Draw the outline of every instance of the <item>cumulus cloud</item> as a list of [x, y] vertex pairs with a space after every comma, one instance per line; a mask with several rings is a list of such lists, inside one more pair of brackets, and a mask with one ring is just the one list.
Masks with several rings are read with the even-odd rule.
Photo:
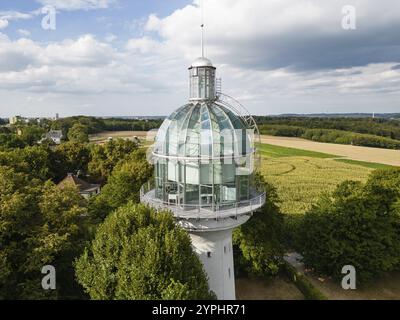
[[[107, 92], [112, 93], [129, 94], [157, 91], [167, 91], [171, 86], [173, 81], [167, 79], [172, 70], [171, 64], [162, 62], [163, 66], [157, 66], [149, 56], [144, 56], [128, 50], [118, 50], [112, 47], [110, 43], [101, 41], [89, 34], [81, 36], [77, 39], [70, 39], [43, 45], [24, 38], [12, 42], [5, 34], [0, 34], [0, 89], [30, 92], [73, 94], [95, 94]], [[150, 72], [150, 67], [154, 67], [159, 70]]]
[[9, 20], [1, 19], [0, 20], [0, 29], [5, 29], [8, 25], [9, 24], [8, 21]]
[[[396, 32], [400, 26], [400, 3], [396, 0], [367, 1], [353, 0], [357, 13], [357, 30], [345, 31], [341, 27], [343, 1], [291, 0], [270, 1], [260, 0], [205, 0], [206, 54], [216, 64], [218, 73], [223, 79], [223, 90], [242, 101], [251, 112], [258, 114], [294, 112], [300, 113], [333, 111], [338, 112], [397, 111], [400, 97], [400, 35]], [[11, 40], [0, 32], [0, 89], [3, 95], [23, 92], [28, 96], [56, 94], [60, 96], [59, 104], [87, 106], [92, 114], [118, 114], [167, 114], [187, 100], [187, 65], [200, 54], [200, 10], [194, 2], [163, 17], [152, 14], [136, 25], [144, 36], [130, 39], [124, 43], [112, 33], [99, 38], [88, 34], [44, 44], [27, 39]], [[63, 10], [93, 9], [111, 5], [109, 1], [56, 1]], [[33, 105], [37, 99], [31, 99]]]
[[[339, 0], [324, 1], [316, 0], [287, 0], [275, 1], [253, 0], [246, 1], [232, 0], [205, 0], [206, 51], [217, 60], [241, 67], [266, 70], [287, 67], [299, 70], [307, 70], [326, 69], [367, 65], [371, 63], [399, 62], [400, 52], [400, 37], [398, 31], [400, 27], [400, 2], [396, 0], [369, 1], [359, 0], [352, 1], [357, 13], [357, 30], [349, 31], [343, 30], [341, 26], [343, 1]], [[166, 17], [160, 18], [154, 15], [149, 16], [146, 26], [146, 30], [157, 32], [162, 39], [187, 55], [195, 54], [199, 39], [199, 31], [200, 9], [193, 4], [178, 10]]]

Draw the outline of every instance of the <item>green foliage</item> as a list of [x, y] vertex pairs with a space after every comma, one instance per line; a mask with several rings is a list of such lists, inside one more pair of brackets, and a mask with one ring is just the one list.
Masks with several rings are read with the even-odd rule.
[[209, 291], [206, 277], [201, 264], [191, 247], [191, 242], [187, 232], [177, 226], [171, 213], [162, 211], [158, 212], [151, 208], [130, 202], [107, 217], [103, 224], [99, 227], [95, 238], [76, 263], [76, 276], [92, 299], [204, 299], [211, 298]]
[[81, 143], [85, 143], [89, 142], [89, 138], [88, 134], [89, 132], [89, 128], [81, 123], [77, 122], [68, 130], [68, 140], [72, 142]]
[[[26, 146], [32, 146], [36, 144], [41, 138], [45, 132], [44, 128], [38, 125], [34, 124], [20, 124], [16, 127], [12, 127], [11, 129], [7, 128], [1, 128], [0, 133], [0, 147], [4, 149], [17, 148], [22, 148]], [[16, 133], [19, 132], [19, 134]]]
[[147, 120], [147, 119], [142, 120], [134, 119], [108, 118], [99, 118], [83, 116], [74, 116], [76, 117], [71, 117], [59, 119], [55, 121], [51, 124], [51, 128], [54, 129], [63, 130], [63, 132], [68, 132], [76, 123], [83, 125], [88, 129], [88, 133], [91, 134], [98, 133], [102, 131], [146, 131], [157, 128], [161, 125], [162, 119]]
[[301, 247], [306, 264], [316, 269], [316, 271], [339, 279], [341, 275], [341, 270], [344, 265], [353, 265], [356, 269], [358, 283], [362, 284], [378, 276], [384, 272], [399, 269], [400, 265], [400, 169], [376, 170], [365, 184], [358, 182], [348, 181], [340, 184], [332, 196], [324, 196], [320, 200], [305, 217], [301, 230]]
[[[31, 179], [27, 174], [17, 173], [14, 169], [2, 166], [0, 170], [0, 268], [1, 272], [0, 281], [0, 297], [6, 299], [32, 299], [79, 298], [83, 297], [83, 292], [74, 282], [72, 260], [81, 254], [85, 241], [85, 233], [81, 223], [86, 212], [85, 204], [76, 189], [67, 187], [61, 190], [50, 182], [43, 185], [39, 180]], [[55, 266], [57, 273], [57, 289], [53, 291], [46, 291], [42, 289], [41, 284], [42, 277], [41, 268], [48, 264]]]
[[112, 211], [116, 209], [130, 200], [135, 202], [139, 202], [139, 193], [140, 187], [153, 175], [153, 168], [146, 160], [144, 151], [138, 150], [130, 154], [130, 155], [125, 161], [121, 161], [114, 169], [106, 185], [102, 188], [102, 192], [97, 196], [92, 199], [90, 204], [92, 217], [101, 221]]
[[0, 148], [3, 149], [18, 148], [22, 148], [26, 146], [26, 144], [20, 137], [13, 133], [9, 132], [10, 133], [0, 133]]
[[46, 180], [52, 177], [49, 167], [50, 167], [50, 157], [51, 151], [49, 148], [42, 146], [34, 146], [30, 147], [26, 147], [22, 149], [13, 149], [5, 151], [0, 151], [0, 165], [12, 167], [18, 172], [24, 173], [32, 177], [37, 179]]
[[103, 145], [93, 145], [91, 149], [91, 160], [88, 166], [88, 170], [91, 176], [98, 181], [106, 180], [109, 176], [116, 165], [121, 161], [127, 158], [133, 151], [137, 150], [138, 146], [135, 142], [123, 139], [117, 139], [109, 141]]
[[325, 129], [338, 130], [356, 133], [367, 134], [398, 140], [400, 140], [400, 122], [397, 120], [386, 119], [382, 118], [350, 117], [311, 117], [289, 116], [281, 116], [277, 117], [256, 117], [256, 121], [263, 129], [272, 131], [275, 130], [281, 130], [278, 135], [295, 136], [299, 136], [303, 134], [302, 130], [309, 129]]
[[336, 130], [316, 129], [308, 129], [302, 136], [303, 138], [315, 141], [324, 142], [328, 142], [340, 144], [348, 144], [360, 146], [375, 147], [379, 148], [396, 149], [400, 149], [400, 140], [396, 140], [384, 137], [381, 137], [368, 134], [362, 134]]
[[27, 125], [29, 126], [25, 126], [21, 127], [21, 138], [27, 145], [31, 145], [31, 146], [37, 143], [41, 138], [45, 132], [45, 130], [39, 126], [37, 125]]
[[267, 195], [266, 202], [261, 211], [254, 214], [247, 223], [234, 230], [233, 237], [233, 242], [240, 250], [241, 254], [235, 256], [239, 258], [236, 264], [245, 271], [258, 276], [270, 276], [278, 273], [283, 253], [282, 239], [283, 217], [277, 206], [278, 201], [275, 189], [263, 180], [262, 176], [256, 175], [256, 185], [265, 190]]
[[300, 273], [292, 266], [288, 263], [287, 262], [283, 263], [283, 268], [288, 276], [289, 276], [298, 289], [303, 293], [304, 297], [308, 300], [327, 300], [328, 298], [321, 292], [315, 287], [312, 284], [304, 275]]
[[54, 151], [50, 155], [50, 170], [55, 181], [59, 181], [65, 177], [69, 173], [75, 173], [78, 171], [87, 172], [88, 168], [88, 164], [90, 160], [90, 150], [88, 145], [80, 143], [72, 142], [66, 142], [56, 147]]

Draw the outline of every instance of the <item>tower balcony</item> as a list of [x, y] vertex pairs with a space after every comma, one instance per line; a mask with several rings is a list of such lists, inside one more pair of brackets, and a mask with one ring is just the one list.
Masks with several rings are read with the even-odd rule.
[[215, 219], [236, 218], [240, 216], [250, 214], [259, 209], [263, 206], [266, 200], [266, 193], [253, 190], [252, 191], [248, 200], [236, 201], [231, 201], [226, 203], [218, 204], [213, 203], [213, 196], [208, 194], [199, 196], [205, 200], [200, 204], [183, 203], [179, 195], [175, 193], [168, 195], [168, 202], [156, 197], [156, 189], [152, 180], [142, 186], [140, 190], [140, 201], [158, 209], [170, 210], [176, 218], [183, 219]]

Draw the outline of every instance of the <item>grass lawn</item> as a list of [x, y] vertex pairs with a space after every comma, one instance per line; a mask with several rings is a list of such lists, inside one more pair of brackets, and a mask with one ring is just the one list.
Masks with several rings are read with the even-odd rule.
[[348, 159], [335, 159], [335, 161], [337, 161], [350, 164], [361, 166], [374, 169], [378, 169], [393, 168], [393, 166], [388, 165], [379, 163], [375, 163], [360, 161]]
[[284, 157], [290, 157], [297, 156], [301, 157], [324, 158], [334, 158], [338, 156], [318, 152], [310, 151], [299, 149], [277, 146], [268, 144], [260, 143], [256, 144], [257, 149], [262, 156], [265, 157], [279, 158]]
[[365, 181], [374, 169], [388, 166], [336, 158], [338, 156], [321, 153], [291, 148], [263, 144], [257, 146], [262, 157], [261, 168], [261, 172], [265, 177], [267, 181], [273, 184], [276, 188], [281, 201], [281, 209], [286, 214], [302, 214], [309, 210], [312, 206], [324, 192], [331, 192], [335, 189], [337, 185], [346, 180]]
[[376, 279], [371, 283], [363, 287], [359, 287], [355, 290], [344, 290], [339, 283], [330, 279], [324, 279], [324, 282], [319, 281], [318, 276], [311, 274], [306, 275], [312, 284], [326, 296], [327, 296], [329, 300], [400, 300], [400, 272], [390, 272]]
[[255, 278], [251, 278], [240, 277], [242, 278], [235, 279], [236, 295], [237, 300], [304, 300], [304, 296], [297, 288], [293, 283], [286, 279], [281, 277], [276, 277], [271, 279]]

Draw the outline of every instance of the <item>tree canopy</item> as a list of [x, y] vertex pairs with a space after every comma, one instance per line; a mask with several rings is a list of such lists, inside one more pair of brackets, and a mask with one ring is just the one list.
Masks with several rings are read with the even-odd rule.
[[88, 137], [89, 132], [89, 128], [83, 124], [78, 122], [76, 122], [68, 131], [68, 140], [74, 142], [80, 143], [84, 143], [89, 142], [89, 135]]
[[[83, 296], [83, 290], [74, 284], [72, 260], [82, 252], [85, 241], [85, 230], [83, 222], [86, 211], [83, 199], [74, 187], [67, 187], [61, 190], [50, 181], [43, 185], [40, 180], [32, 178], [26, 174], [17, 172], [12, 168], [0, 166], [0, 206], [1, 210], [0, 219], [0, 297], [7, 299], [79, 298]], [[53, 291], [44, 291], [41, 286], [41, 268], [48, 264], [53, 265], [57, 271], [57, 289]]]
[[92, 299], [207, 299], [213, 297], [209, 290], [206, 277], [200, 261], [192, 249], [190, 238], [186, 231], [176, 225], [174, 218], [170, 212], [156, 210], [146, 206], [130, 202], [108, 216], [98, 229], [95, 238], [76, 263], [76, 276], [79, 282], [85, 289]]
[[130, 201], [139, 202], [139, 191], [141, 186], [150, 179], [153, 173], [153, 168], [146, 160], [144, 151], [138, 150], [133, 152], [124, 160], [119, 162], [114, 169], [106, 184], [104, 186], [101, 193], [90, 201], [90, 210], [92, 218], [98, 221], [102, 221], [109, 213]]
[[347, 181], [338, 186], [333, 195], [325, 195], [320, 200], [305, 217], [301, 227], [301, 246], [306, 264], [316, 269], [316, 271], [340, 279], [342, 267], [346, 265], [352, 265], [356, 268], [358, 284], [362, 284], [378, 276], [386, 271], [398, 270], [400, 266], [400, 169], [376, 170], [365, 184], [359, 182]]
[[262, 176], [258, 174], [256, 177], [256, 185], [261, 189], [266, 191], [266, 202], [260, 211], [255, 213], [248, 222], [235, 229], [233, 235], [233, 244], [238, 247], [240, 252], [236, 255], [236, 265], [238, 269], [259, 276], [270, 276], [278, 273], [283, 253], [282, 239], [283, 217], [277, 205], [278, 199], [276, 191], [271, 185], [266, 182]]

